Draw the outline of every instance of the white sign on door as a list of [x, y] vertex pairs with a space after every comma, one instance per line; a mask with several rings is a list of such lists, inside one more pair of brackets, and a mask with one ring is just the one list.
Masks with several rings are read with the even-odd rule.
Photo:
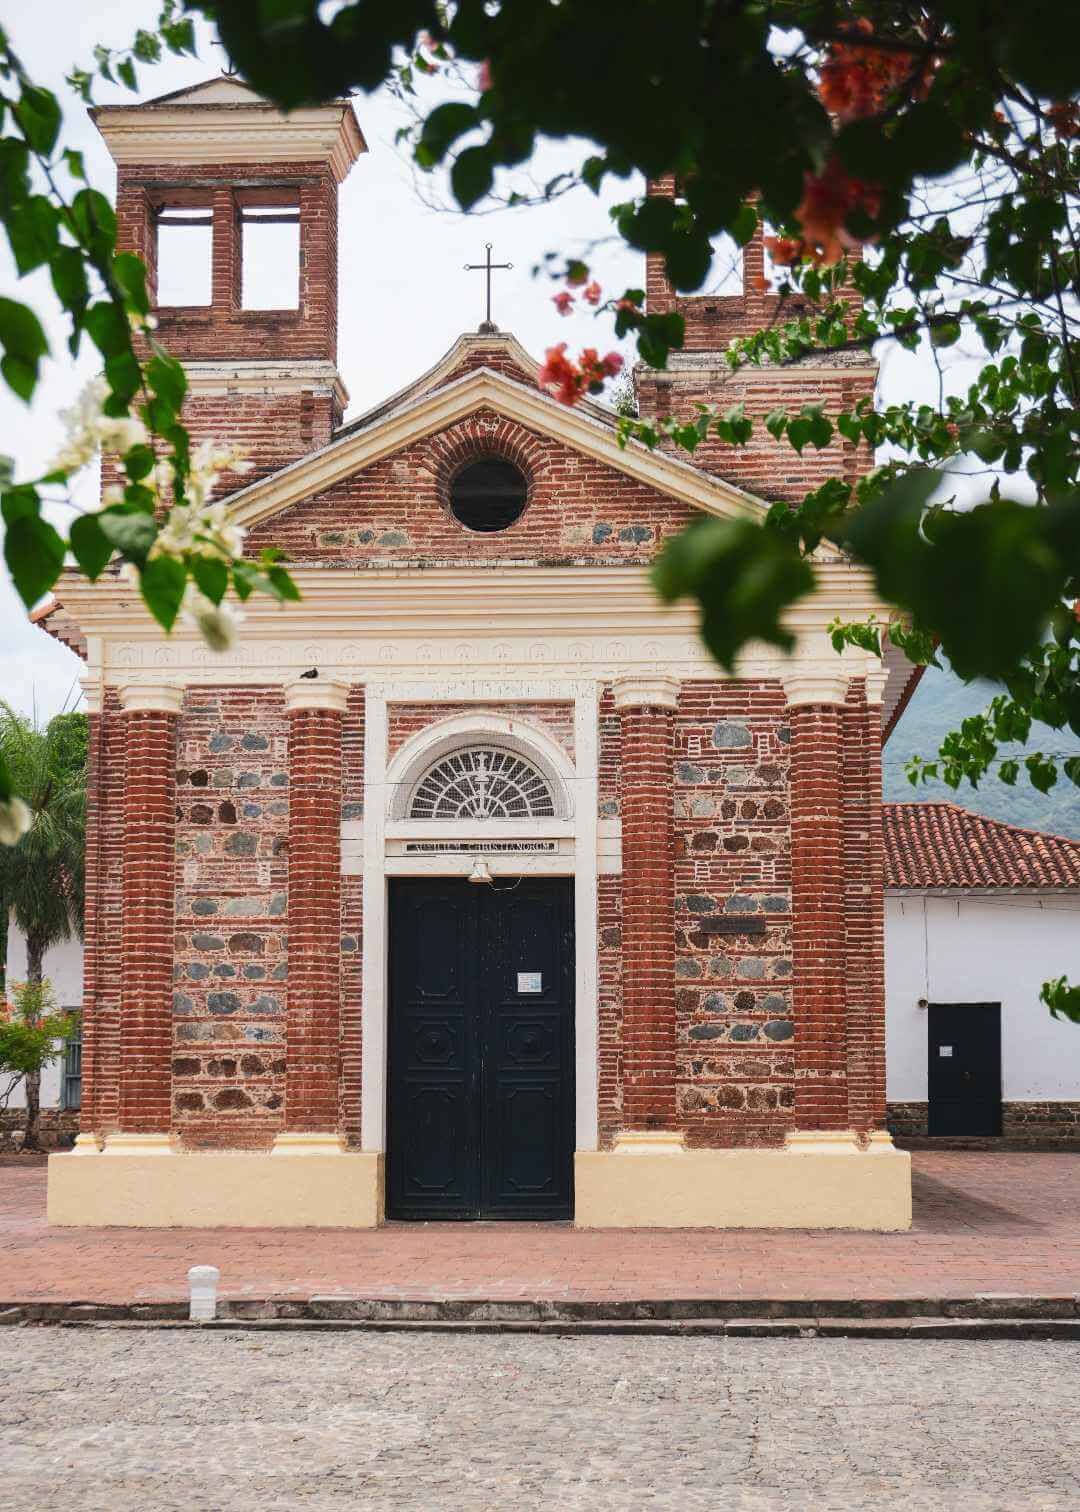
[[939, 1057], [953, 1057], [953, 1047], [950, 1045], [941, 1045], [939, 1048]]
[[518, 972], [517, 977], [517, 990], [519, 994], [537, 994], [542, 992], [542, 974], [538, 972]]

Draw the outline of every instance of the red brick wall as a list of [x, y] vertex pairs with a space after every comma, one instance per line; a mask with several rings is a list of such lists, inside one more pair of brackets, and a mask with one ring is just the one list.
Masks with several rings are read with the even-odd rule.
[[[704, 470], [716, 474], [765, 499], [796, 500], [834, 475], [853, 481], [873, 464], [869, 448], [853, 446], [838, 436], [821, 453], [808, 445], [800, 458], [786, 441], [777, 443], [764, 428], [763, 418], [776, 407], [795, 413], [806, 403], [822, 404], [829, 415], [852, 405], [860, 397], [873, 394], [878, 366], [866, 353], [849, 353], [812, 359], [805, 368], [746, 368], [734, 373], [722, 355], [732, 340], [806, 314], [808, 303], [793, 295], [782, 302], [765, 284], [764, 232], [761, 226], [743, 250], [743, 292], [729, 295], [677, 294], [666, 278], [662, 254], [646, 255], [646, 304], [651, 313], [678, 311], [686, 322], [683, 353], [699, 362], [685, 361], [677, 353], [667, 371], [639, 368], [636, 379], [640, 410], [644, 419], [675, 415], [684, 420], [694, 418], [698, 402], [726, 408], [741, 402], [756, 425], [750, 445], [737, 449], [710, 438], [689, 459]], [[670, 178], [649, 187], [653, 194], [674, 194], [674, 181]], [[843, 297], [853, 312], [862, 304], [858, 294], [848, 289]]]
[[637, 385], [643, 416], [677, 415], [682, 420], [694, 419], [698, 402], [726, 408], [741, 402], [755, 426], [751, 441], [745, 447], [732, 447], [710, 437], [689, 457], [681, 451], [676, 454], [766, 500], [784, 499], [795, 502], [828, 479], [838, 476], [852, 482], [869, 469], [873, 458], [867, 448], [853, 446], [837, 434], [821, 452], [808, 445], [799, 456], [786, 441], [776, 442], [764, 427], [764, 416], [778, 407], [793, 415], [806, 403], [821, 404], [829, 416], [853, 405], [858, 398], [873, 393], [876, 370], [850, 367], [816, 368], [809, 373], [771, 368], [735, 374], [723, 371], [720, 356], [712, 367], [703, 370], [673, 366], [667, 373], [638, 372]]
[[[225, 184], [211, 169], [158, 163], [120, 166], [117, 193], [118, 248], [137, 252], [147, 261], [152, 304], [156, 299], [156, 231], [153, 218], [154, 206], [212, 212], [212, 304], [198, 307], [161, 306], [156, 309], [158, 339], [182, 361], [337, 360], [337, 186], [326, 165], [318, 163], [230, 164]], [[195, 442], [210, 438], [247, 447], [255, 472], [230, 481], [235, 487], [327, 444], [343, 418], [336, 399], [299, 388], [291, 394], [239, 393], [188, 397], [183, 416]], [[300, 220], [299, 304], [295, 310], [246, 310], [241, 307], [242, 237], [238, 216], [242, 203], [267, 205], [280, 202], [298, 207]], [[254, 179], [262, 188], [236, 187]]]
[[[153, 205], [190, 206], [195, 214], [204, 209], [213, 210], [213, 304], [203, 307], [158, 307], [158, 337], [173, 355], [188, 360], [287, 359], [335, 359], [337, 343], [337, 185], [325, 163], [229, 163], [226, 183], [210, 168], [162, 163], [119, 166], [116, 204], [118, 248], [150, 256], [152, 303], [156, 298]], [[238, 197], [267, 204], [273, 201], [298, 203], [300, 221], [299, 308], [279, 311], [240, 309], [240, 230], [237, 221]], [[237, 188], [243, 181], [268, 186], [260, 191]]]
[[223, 474], [215, 497], [221, 497], [330, 443], [341, 416], [337, 402], [330, 396], [308, 390], [289, 394], [269, 394], [245, 392], [188, 395], [183, 408], [183, 419], [195, 442], [210, 440], [240, 445], [251, 465], [250, 472]]
[[[778, 1144], [790, 1125], [793, 1105], [795, 1029], [791, 1001], [792, 965], [789, 752], [787, 707], [779, 682], [719, 681], [683, 684], [675, 736], [676, 915], [674, 940], [678, 1049], [677, 1088], [680, 1123], [693, 1145]], [[712, 935], [702, 928], [703, 921], [716, 916], [765, 922], [764, 935]]]
[[574, 707], [570, 702], [527, 703], [481, 705], [473, 703], [454, 704], [440, 703], [393, 704], [388, 707], [388, 755], [391, 759], [408, 739], [433, 724], [462, 715], [479, 716], [485, 714], [496, 714], [537, 726], [559, 744], [572, 760], [574, 752]]
[[287, 946], [289, 786], [287, 720], [279, 687], [213, 687], [188, 690], [181, 722], [177, 791], [177, 835], [181, 883], [178, 896], [174, 1009], [173, 1096], [175, 1126], [188, 1148], [266, 1148], [284, 1124], [286, 1019], [289, 969]]
[[[510, 560], [631, 563], [651, 560], [660, 541], [690, 523], [690, 509], [565, 445], [483, 410], [468, 419], [368, 467], [308, 501], [292, 507], [252, 530], [248, 543], [253, 551], [275, 543], [296, 559], [359, 563], [382, 560], [476, 563]], [[486, 535], [466, 530], [451, 515], [444, 499], [445, 480], [462, 458], [490, 448], [509, 450], [532, 477], [529, 503], [521, 519], [506, 531]]]

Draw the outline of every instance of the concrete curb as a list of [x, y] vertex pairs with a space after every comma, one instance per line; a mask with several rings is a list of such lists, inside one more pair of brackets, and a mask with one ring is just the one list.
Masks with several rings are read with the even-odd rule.
[[320, 1332], [345, 1333], [398, 1333], [492, 1335], [530, 1335], [554, 1337], [699, 1337], [805, 1339], [846, 1338], [927, 1340], [1080, 1340], [1080, 1318], [1064, 1319], [1003, 1318], [973, 1319], [896, 1318], [865, 1320], [850, 1318], [726, 1318], [569, 1321], [495, 1321], [335, 1320], [270, 1318], [193, 1323], [186, 1320], [107, 1320], [67, 1317], [48, 1320], [23, 1320], [20, 1326], [132, 1332], [158, 1331], [227, 1333], [246, 1332], [285, 1334]]
[[189, 1324], [187, 1301], [110, 1304], [73, 1301], [0, 1301], [0, 1325], [145, 1328], [262, 1329], [272, 1331], [379, 1330], [491, 1333], [601, 1334], [752, 1337], [1080, 1338], [1080, 1296], [978, 1295], [958, 1298], [868, 1299], [660, 1299], [629, 1301], [526, 1299], [434, 1299], [315, 1297], [303, 1300], [221, 1298], [213, 1323]]

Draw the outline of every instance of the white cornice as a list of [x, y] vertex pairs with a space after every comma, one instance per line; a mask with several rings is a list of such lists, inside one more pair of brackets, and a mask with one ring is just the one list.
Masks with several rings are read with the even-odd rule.
[[638, 707], [649, 707], [677, 710], [680, 685], [677, 679], [665, 676], [619, 678], [613, 685], [613, 698], [616, 709], [623, 710]]
[[180, 687], [147, 682], [143, 683], [123, 683], [119, 688], [120, 703], [125, 713], [154, 713], [179, 714], [182, 706], [183, 691]]
[[284, 704], [287, 712], [310, 711], [325, 711], [343, 713], [347, 710], [349, 688], [347, 683], [332, 679], [320, 678], [314, 679], [301, 678], [286, 684], [284, 691]]
[[287, 115], [261, 100], [175, 99], [140, 105], [98, 107], [90, 113], [115, 163], [125, 167], [166, 165], [212, 167], [227, 163], [326, 162], [340, 184], [366, 145], [349, 101], [299, 108]]
[[822, 704], [844, 704], [847, 695], [849, 676], [842, 671], [840, 658], [837, 656], [835, 668], [814, 663], [801, 665], [797, 662], [785, 668], [781, 674], [788, 704], [793, 707]]
[[480, 368], [435, 391], [421, 395], [362, 429], [351, 429], [325, 447], [234, 494], [230, 500], [237, 523], [251, 527], [430, 434], [444, 429], [484, 407], [572, 447], [690, 506], [725, 518], [761, 517], [767, 507], [755, 497], [680, 460], [631, 442], [621, 449], [612, 424], [562, 404], [547, 395], [488, 368]]
[[[92, 584], [70, 569], [56, 589], [67, 611], [90, 634], [102, 683], [290, 683], [307, 668], [318, 667], [321, 681], [405, 683], [464, 700], [513, 698], [515, 686], [579, 685], [625, 677], [711, 680], [723, 676], [700, 640], [697, 607], [687, 602], [665, 608], [657, 600], [645, 567], [518, 567], [497, 571], [481, 568], [390, 568], [361, 572], [296, 568], [302, 601], [282, 606], [259, 594], [248, 599], [239, 643], [228, 653], [212, 653], [188, 627], [179, 627], [167, 638], [150, 618], [136, 590], [118, 575], [108, 574]], [[735, 675], [746, 678], [865, 676], [879, 665], [871, 654], [850, 648], [839, 658], [830, 647], [827, 626], [834, 617], [862, 618], [880, 608], [869, 591], [865, 574], [843, 563], [825, 562], [818, 593], [794, 607], [786, 618], [798, 641], [792, 659], [771, 646], [750, 645], [738, 661]]]
[[343, 410], [348, 404], [348, 394], [335, 363], [328, 360], [294, 360], [289, 362], [228, 359], [218, 360], [184, 361], [184, 368], [188, 383], [188, 392], [195, 397], [234, 393], [289, 394], [304, 391], [333, 394]]

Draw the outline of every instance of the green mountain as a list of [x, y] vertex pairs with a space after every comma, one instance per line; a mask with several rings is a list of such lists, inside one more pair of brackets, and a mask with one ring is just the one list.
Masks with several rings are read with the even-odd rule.
[[[928, 667], [912, 699], [885, 746], [883, 754], [883, 791], [886, 801], [949, 800], [971, 811], [1013, 824], [1080, 839], [1080, 789], [1062, 776], [1050, 793], [1040, 794], [1029, 782], [1023, 768], [1015, 786], [1010, 788], [991, 775], [975, 790], [968, 783], [953, 791], [940, 782], [911, 786], [903, 771], [905, 760], [916, 753], [930, 759], [936, 754], [941, 738], [967, 716], [983, 711], [997, 689], [983, 682], [965, 686], [953, 674]], [[1068, 755], [1080, 754], [1080, 742], [1067, 730], [1055, 731], [1041, 725], [1033, 728], [1029, 749]], [[1002, 748], [1004, 752], [1024, 758], [1024, 747]]]

